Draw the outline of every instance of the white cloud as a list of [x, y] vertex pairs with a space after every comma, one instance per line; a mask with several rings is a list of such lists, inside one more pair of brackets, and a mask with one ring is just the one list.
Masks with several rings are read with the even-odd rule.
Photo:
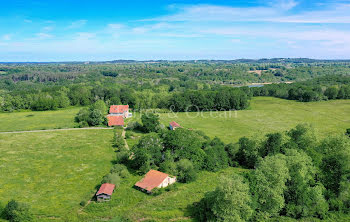
[[32, 23], [32, 20], [26, 19], [22, 20], [26, 23]]
[[79, 28], [83, 26], [87, 23], [87, 20], [77, 20], [79, 21], [75, 21], [71, 23], [68, 27], [70, 29], [74, 29]]
[[282, 9], [283, 10], [289, 10], [293, 8], [299, 4], [299, 3], [293, 0], [276, 0], [278, 1], [274, 1], [270, 3], [271, 6]]
[[156, 18], [144, 20], [145, 21], [179, 22], [206, 22], [210, 21], [225, 22], [266, 22], [289, 23], [346, 23], [346, 24], [350, 23], [350, 4], [329, 4], [324, 6], [323, 9], [314, 10], [303, 12], [285, 13], [289, 10], [295, 7], [298, 3], [294, 1], [284, 1], [282, 0], [277, 3], [262, 7], [234, 7], [210, 5], [195, 5], [179, 7], [178, 12], [174, 14]]
[[108, 24], [108, 28], [114, 30], [118, 30], [124, 27], [124, 25], [120, 24]]
[[42, 30], [45, 32], [54, 30], [53, 29], [53, 27], [51, 26], [45, 26], [47, 27], [43, 27]]
[[53, 35], [45, 33], [37, 33], [36, 35], [38, 40], [39, 39], [46, 39], [54, 37], [53, 36]]
[[75, 41], [76, 40], [87, 40], [94, 39], [96, 37], [96, 33], [82, 32], [78, 32], [80, 33], [76, 33]]
[[10, 34], [7, 34], [3, 35], [2, 39], [5, 41], [8, 41], [12, 39], [12, 35]]

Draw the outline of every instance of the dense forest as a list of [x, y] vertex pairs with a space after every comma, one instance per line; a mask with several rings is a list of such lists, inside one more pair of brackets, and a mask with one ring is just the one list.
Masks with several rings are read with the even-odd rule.
[[[113, 104], [128, 104], [134, 109], [166, 108], [178, 111], [245, 109], [248, 105], [249, 98], [253, 96], [272, 96], [306, 102], [331, 99], [348, 99], [350, 95], [350, 62], [342, 61], [311, 61], [307, 63], [302, 59], [293, 61], [281, 60], [215, 61], [169, 62], [165, 61], [155, 62], [135, 62], [83, 64], [0, 64], [0, 110], [7, 112], [24, 109], [39, 110], [52, 110], [69, 106], [83, 106], [90, 105], [101, 99], [108, 105]], [[263, 87], [247, 87], [252, 83], [276, 83], [274, 84], [267, 84]]]

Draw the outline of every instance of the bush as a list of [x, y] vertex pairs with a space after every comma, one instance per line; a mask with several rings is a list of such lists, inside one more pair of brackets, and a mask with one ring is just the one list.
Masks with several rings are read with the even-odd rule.
[[191, 161], [187, 159], [183, 159], [177, 162], [177, 168], [178, 176], [177, 178], [179, 182], [184, 182], [184, 183], [193, 181], [196, 179], [197, 175], [197, 173]]
[[128, 163], [129, 158], [130, 154], [128, 150], [125, 149], [124, 151], [124, 149], [116, 153], [116, 162], [121, 164], [125, 164]]
[[110, 173], [115, 173], [120, 174], [118, 175], [122, 178], [125, 178], [129, 176], [130, 174], [126, 166], [122, 164], [116, 164], [111, 168]]
[[135, 121], [136, 122], [132, 122], [128, 123], [127, 128], [125, 129], [130, 130], [141, 130], [142, 128], [142, 126], [139, 122]]
[[83, 199], [80, 203], [80, 205], [84, 207], [85, 205], [86, 207], [87, 202], [84, 200]]
[[33, 218], [34, 220], [32, 213], [30, 212], [30, 208], [27, 204], [16, 202], [18, 201], [13, 200], [9, 201], [4, 210], [4, 218], [12, 222], [18, 222], [33, 221]]
[[87, 122], [85, 121], [81, 121], [83, 122], [79, 122], [78, 127], [80, 128], [84, 128], [89, 126]]
[[350, 128], [347, 129], [345, 134], [350, 137]]
[[125, 136], [126, 140], [127, 139], [131, 138], [134, 134], [130, 131], [126, 131]]
[[103, 177], [102, 183], [108, 183], [113, 184], [117, 186], [120, 184], [120, 177], [118, 173], [111, 173], [107, 174], [107, 175]]

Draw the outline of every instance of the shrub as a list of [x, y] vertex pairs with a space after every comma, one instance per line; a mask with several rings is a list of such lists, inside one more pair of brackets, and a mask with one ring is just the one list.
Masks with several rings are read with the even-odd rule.
[[130, 131], [126, 131], [125, 136], [126, 139], [128, 139], [132, 137], [133, 136], [135, 135]]
[[116, 153], [116, 162], [121, 164], [125, 164], [128, 163], [129, 158], [130, 154], [128, 150], [125, 149], [124, 151], [124, 149]]
[[125, 178], [129, 176], [130, 174], [126, 166], [122, 164], [115, 164], [110, 171], [110, 173], [118, 173], [121, 178]]
[[80, 128], [84, 128], [89, 126], [87, 122], [85, 121], [81, 121], [83, 122], [79, 122], [78, 127]]
[[111, 173], [107, 174], [107, 175], [103, 177], [102, 183], [109, 183], [113, 184], [117, 186], [120, 184], [120, 177], [118, 173]]
[[80, 203], [80, 205], [84, 207], [85, 205], [86, 207], [87, 202], [84, 200], [83, 199]]
[[177, 168], [178, 176], [177, 178], [179, 182], [184, 182], [184, 183], [193, 181], [196, 179], [197, 175], [197, 173], [191, 161], [187, 159], [183, 159], [177, 162]]
[[33, 218], [34, 220], [32, 213], [30, 212], [30, 208], [27, 204], [16, 202], [18, 201], [13, 200], [9, 201], [4, 210], [4, 218], [12, 222], [18, 222], [33, 221]]
[[345, 134], [350, 137], [350, 128], [347, 129]]
[[139, 122], [135, 121], [136, 122], [132, 122], [128, 123], [127, 128], [127, 130], [141, 130], [142, 126]]

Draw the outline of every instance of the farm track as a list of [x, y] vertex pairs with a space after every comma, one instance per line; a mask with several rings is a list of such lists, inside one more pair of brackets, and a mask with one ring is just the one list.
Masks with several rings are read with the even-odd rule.
[[87, 128], [72, 128], [56, 129], [39, 130], [20, 131], [14, 131], [4, 132], [0, 132], [0, 134], [9, 134], [20, 133], [24, 133], [41, 132], [51, 132], [58, 131], [75, 130], [91, 130], [95, 129], [96, 131], [96, 129], [101, 130], [110, 130], [114, 128], [95, 127], [89, 127]]

